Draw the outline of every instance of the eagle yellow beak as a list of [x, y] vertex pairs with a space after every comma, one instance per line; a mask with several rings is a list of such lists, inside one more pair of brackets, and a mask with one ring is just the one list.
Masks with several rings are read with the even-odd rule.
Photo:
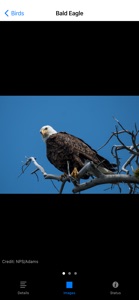
[[40, 132], [44, 138], [45, 132], [46, 134], [45, 130], [41, 129], [43, 130], [40, 130]]

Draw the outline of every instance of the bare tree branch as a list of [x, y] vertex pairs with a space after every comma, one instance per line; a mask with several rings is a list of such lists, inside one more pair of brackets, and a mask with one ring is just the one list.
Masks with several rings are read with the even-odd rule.
[[122, 124], [114, 117], [113, 116], [114, 119], [119, 125], [123, 130], [123, 131], [119, 133], [124, 133], [125, 132], [131, 135], [133, 134], [128, 130], [127, 130], [122, 126], [124, 125], [120, 125]]
[[122, 144], [120, 145], [123, 145], [124, 149], [125, 149], [132, 153], [133, 154], [137, 155], [138, 157], [139, 155], [139, 149], [138, 152], [133, 151], [131, 148], [131, 147], [126, 146], [121, 140], [119, 137], [117, 132], [113, 134], [117, 137], [118, 141]]
[[[135, 183], [135, 184], [139, 183], [139, 178], [132, 176], [120, 174], [105, 175], [100, 172], [95, 166], [93, 162], [88, 162], [80, 171], [78, 175], [78, 179], [82, 177], [86, 172], [93, 172], [96, 177], [92, 180], [91, 181], [80, 184], [77, 183], [77, 181], [76, 181], [76, 185], [73, 190], [73, 193], [77, 193], [95, 186], [110, 183], [110, 184], [129, 183], [127, 184]], [[37, 165], [37, 169], [31, 173], [33, 174], [37, 172], [39, 170], [41, 171], [45, 179], [54, 179], [60, 181], [62, 181], [62, 185], [59, 193], [62, 193], [66, 181], [69, 181], [69, 177], [71, 180], [71, 176], [68, 175], [64, 177], [50, 174], [47, 174], [43, 167], [37, 163], [36, 159], [33, 157], [29, 157], [28, 160], [33, 162], [36, 167]]]
[[125, 169], [129, 164], [130, 166], [131, 161], [135, 158], [135, 156], [133, 153], [124, 164], [121, 169], [121, 171], [123, 171], [127, 174], [129, 174], [129, 170]]
[[122, 174], [115, 174], [113, 175], [104, 175], [104, 177], [102, 178], [96, 178], [92, 180], [89, 182], [83, 183], [78, 186], [77, 186], [73, 189], [73, 193], [77, 193], [77, 192], [85, 190], [98, 185], [106, 184], [110, 183], [115, 184], [122, 182], [120, 183], [139, 183], [139, 178], [138, 180], [135, 176], [131, 176]]
[[113, 135], [113, 132], [112, 134], [108, 140], [99, 148], [96, 150], [98, 151], [108, 144], [111, 139], [112, 139]]
[[25, 165], [29, 166], [31, 162], [35, 163], [33, 164], [38, 168], [36, 169], [30, 174], [33, 174], [40, 170], [43, 175], [45, 179], [52, 179], [60, 181], [61, 180], [61, 176], [59, 176], [51, 174], [47, 174], [42, 166], [37, 163], [36, 158], [32, 157], [29, 157], [24, 165], [22, 166], [22, 173], [18, 176], [21, 176], [25, 171], [27, 167], [26, 167], [23, 171], [23, 168], [23, 166]]
[[79, 171], [78, 175], [78, 179], [79, 179], [87, 172], [91, 172], [92, 171], [96, 177], [104, 177], [104, 175], [97, 169], [92, 161], [90, 162], [89, 162]]

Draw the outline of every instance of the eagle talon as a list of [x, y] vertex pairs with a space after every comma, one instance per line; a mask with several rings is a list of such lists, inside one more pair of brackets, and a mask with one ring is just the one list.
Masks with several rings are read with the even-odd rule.
[[78, 176], [78, 172], [79, 173], [76, 167], [75, 166], [72, 172], [71, 175], [75, 180]]

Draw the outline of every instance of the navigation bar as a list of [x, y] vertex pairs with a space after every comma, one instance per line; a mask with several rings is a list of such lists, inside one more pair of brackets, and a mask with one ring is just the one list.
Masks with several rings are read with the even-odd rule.
[[78, 0], [58, 0], [38, 0], [0, 0], [0, 21], [22, 20], [27, 21], [139, 21], [139, 0], [129, 0], [131, 1], [123, 0], [88, 0], [84, 1]]

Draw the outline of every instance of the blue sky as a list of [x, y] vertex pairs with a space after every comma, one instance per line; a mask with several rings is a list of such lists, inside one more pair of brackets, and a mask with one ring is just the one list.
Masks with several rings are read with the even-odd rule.
[[[116, 117], [126, 129], [133, 130], [135, 121], [139, 129], [139, 96], [50, 96], [0, 96], [0, 123], [1, 139], [0, 162], [0, 193], [21, 194], [25, 193], [38, 194], [57, 194], [57, 191], [50, 180], [44, 180], [42, 174], [38, 172], [39, 182], [37, 181], [36, 176], [30, 174], [36, 167], [32, 164], [20, 178], [17, 177], [21, 173], [22, 161], [25, 161], [25, 156], [32, 156], [36, 157], [38, 162], [44, 167], [47, 173], [57, 174], [61, 174], [46, 158], [46, 152], [45, 145], [42, 140], [39, 131], [43, 125], [50, 125], [58, 131], [65, 131], [74, 135], [82, 139], [89, 144], [92, 148], [97, 149], [105, 143], [115, 129], [116, 123], [112, 116]], [[102, 185], [83, 192], [84, 194], [101, 193], [119, 193], [117, 186], [114, 189], [105, 191], [111, 185]], [[113, 139], [110, 143], [100, 150], [98, 153], [114, 163], [114, 159], [111, 153], [111, 145], [119, 143]], [[72, 193], [73, 186], [70, 182], [65, 185], [64, 193]], [[125, 137], [123, 142], [130, 143], [129, 137]], [[55, 181], [54, 182], [59, 190], [61, 184]], [[126, 185], [122, 192], [127, 192]], [[125, 158], [127, 154], [125, 153]], [[119, 156], [123, 157], [124, 155]]]

